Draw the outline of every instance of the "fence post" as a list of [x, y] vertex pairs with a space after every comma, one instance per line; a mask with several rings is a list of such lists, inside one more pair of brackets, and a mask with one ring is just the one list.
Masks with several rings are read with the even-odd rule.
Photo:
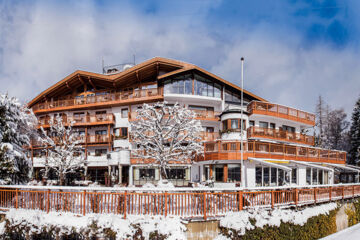
[[239, 202], [239, 211], [242, 211], [243, 209], [243, 197], [242, 196], [243, 192], [241, 191], [238, 192]]
[[124, 195], [124, 219], [126, 219], [127, 207], [127, 193], [125, 190]]
[[48, 189], [47, 194], [46, 210], [47, 213], [49, 213], [50, 205], [50, 189]]
[[316, 205], [317, 201], [317, 197], [316, 192], [317, 188], [314, 188], [314, 202]]
[[19, 191], [20, 190], [16, 189], [16, 200], [15, 204], [16, 210], [18, 207], [18, 195]]
[[167, 214], [167, 192], [165, 192], [164, 195], [164, 202], [165, 200], [164, 206], [165, 204], [164, 211], [165, 211], [164, 214], [166, 218]]
[[331, 202], [332, 196], [332, 186], [330, 186], [329, 195], [329, 199]]
[[355, 186], [353, 184], [352, 187], [353, 199], [355, 196], [355, 188], [354, 190]]
[[204, 220], [208, 219], [207, 218], [206, 213], [206, 194], [207, 193], [203, 192], [203, 210]]
[[298, 202], [298, 190], [299, 189], [295, 188], [295, 204], [297, 208]]
[[86, 190], [84, 190], [83, 193], [83, 215], [87, 214], [86, 213]]
[[342, 186], [342, 198], [344, 201], [344, 188], [346, 187]]
[[274, 196], [274, 191], [271, 191], [271, 207], [274, 208], [274, 199], [275, 201]]

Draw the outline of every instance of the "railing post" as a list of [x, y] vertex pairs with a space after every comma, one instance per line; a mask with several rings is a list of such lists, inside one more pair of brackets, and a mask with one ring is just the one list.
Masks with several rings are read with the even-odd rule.
[[353, 199], [355, 196], [355, 188], [354, 190], [355, 186], [353, 185], [352, 184], [352, 189]]
[[314, 188], [314, 202], [316, 205], [317, 201], [317, 196], [316, 192], [317, 188]]
[[50, 189], [48, 189], [47, 194], [46, 210], [47, 213], [49, 213], [50, 205]]
[[203, 192], [203, 210], [204, 220], [208, 219], [207, 218], [206, 213], [206, 192]]
[[124, 219], [126, 219], [127, 207], [127, 193], [125, 190], [124, 197]]
[[332, 196], [332, 186], [330, 186], [329, 195], [329, 199], [331, 202]]
[[83, 214], [85, 217], [86, 211], [86, 190], [84, 190], [83, 193]]
[[18, 195], [19, 191], [20, 190], [16, 189], [16, 198], [15, 207], [17, 210], [18, 206], [18, 197], [19, 193]]
[[346, 187], [342, 186], [342, 198], [344, 201], [344, 188]]
[[275, 199], [274, 195], [274, 191], [271, 191], [271, 208], [274, 208], [274, 199], [275, 201], [274, 197]]
[[164, 195], [164, 201], [165, 201], [164, 205], [165, 205], [164, 209], [165, 213], [164, 211], [164, 216], [167, 217], [167, 192], [165, 192]]
[[298, 190], [299, 189], [295, 188], [295, 204], [296, 208], [298, 204]]
[[243, 209], [243, 200], [242, 193], [243, 195], [242, 191], [240, 191], [238, 192], [239, 204], [239, 211], [242, 211]]

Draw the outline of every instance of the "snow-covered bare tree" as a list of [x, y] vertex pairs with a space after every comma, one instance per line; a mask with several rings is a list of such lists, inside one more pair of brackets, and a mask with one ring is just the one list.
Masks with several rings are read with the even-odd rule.
[[153, 161], [152, 165], [156, 165], [160, 167], [160, 176], [162, 180], [167, 178], [166, 170], [171, 163], [191, 163], [195, 156], [203, 153], [203, 146], [200, 135], [202, 128], [200, 121], [195, 119], [196, 115], [194, 112], [181, 106], [177, 102], [174, 106], [170, 106], [165, 102], [159, 102], [153, 105], [143, 104], [142, 108], [137, 110], [137, 114], [136, 121], [132, 122], [130, 134], [134, 142], [135, 148], [132, 152], [135, 156], [144, 159], [148, 159]]
[[72, 128], [72, 122], [67, 126], [65, 125], [61, 116], [57, 115], [49, 120], [50, 128], [47, 133], [42, 127], [42, 136], [41, 140], [43, 144], [48, 147], [48, 153], [45, 162], [45, 168], [54, 170], [58, 177], [60, 185], [64, 185], [67, 175], [67, 174], [75, 172], [83, 167], [85, 163], [85, 157], [83, 148], [80, 143], [82, 142], [81, 138], [78, 132], [74, 131]]
[[319, 95], [319, 97], [318, 101], [316, 105], [316, 111], [315, 109], [316, 117], [315, 136], [315, 145], [319, 147], [324, 147], [325, 145], [325, 128], [327, 120], [327, 116], [329, 109], [329, 107], [323, 99], [321, 95]]
[[7, 94], [3, 95], [0, 94], [0, 182], [3, 184], [7, 184], [12, 182], [12, 180], [16, 180], [16, 182], [23, 182], [27, 181], [28, 175], [31, 165], [31, 161], [27, 156], [24, 147], [30, 145], [30, 137], [36, 133], [35, 127], [36, 125], [36, 118], [32, 112], [32, 111], [22, 104], [16, 98], [7, 96]]
[[346, 131], [349, 125], [349, 123], [346, 119], [347, 116], [343, 109], [336, 109], [331, 111], [327, 114], [327, 118], [326, 123], [324, 130], [324, 146], [325, 148], [341, 150], [347, 150], [348, 133]]

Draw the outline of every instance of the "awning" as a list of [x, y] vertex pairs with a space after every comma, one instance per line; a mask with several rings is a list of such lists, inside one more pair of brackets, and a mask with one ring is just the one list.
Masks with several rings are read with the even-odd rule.
[[360, 170], [358, 169], [343, 165], [337, 164], [325, 163], [325, 164], [330, 166], [333, 167], [342, 169], [354, 172], [360, 173]]
[[273, 161], [273, 159], [264, 159], [252, 158], [250, 157], [247, 159], [255, 161], [262, 164], [272, 167], [283, 169], [284, 171], [291, 172], [292, 170], [291, 168], [284, 166], [280, 164], [278, 164], [271, 162], [267, 162], [269, 161]]
[[312, 164], [305, 162], [293, 160], [290, 160], [290, 162], [295, 163], [297, 164], [306, 166], [319, 169], [330, 171], [334, 171], [332, 170], [334, 169], [326, 167], [315, 164]]

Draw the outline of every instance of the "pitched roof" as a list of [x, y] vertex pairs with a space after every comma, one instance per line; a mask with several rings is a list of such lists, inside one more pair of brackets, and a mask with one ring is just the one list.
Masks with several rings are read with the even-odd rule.
[[[195, 65], [180, 61], [159, 57], [155, 57], [115, 74], [109, 75], [102, 74], [78, 70], [74, 72], [42, 92], [27, 104], [31, 107], [38, 102], [48, 97], [49, 98], [57, 94], [67, 90], [72, 89], [84, 83], [84, 79], [88, 79], [89, 82], [94, 81], [98, 84], [109, 87], [114, 87], [115, 88], [120, 85], [134, 82], [140, 79], [148, 77], [160, 71], [158, 70], [163, 70], [168, 73], [158, 76], [158, 79], [162, 79], [185, 71], [196, 70], [217, 80], [239, 91], [243, 90], [236, 85], [229, 82]], [[244, 93], [256, 99], [256, 100], [267, 101], [248, 91], [244, 90]]]

